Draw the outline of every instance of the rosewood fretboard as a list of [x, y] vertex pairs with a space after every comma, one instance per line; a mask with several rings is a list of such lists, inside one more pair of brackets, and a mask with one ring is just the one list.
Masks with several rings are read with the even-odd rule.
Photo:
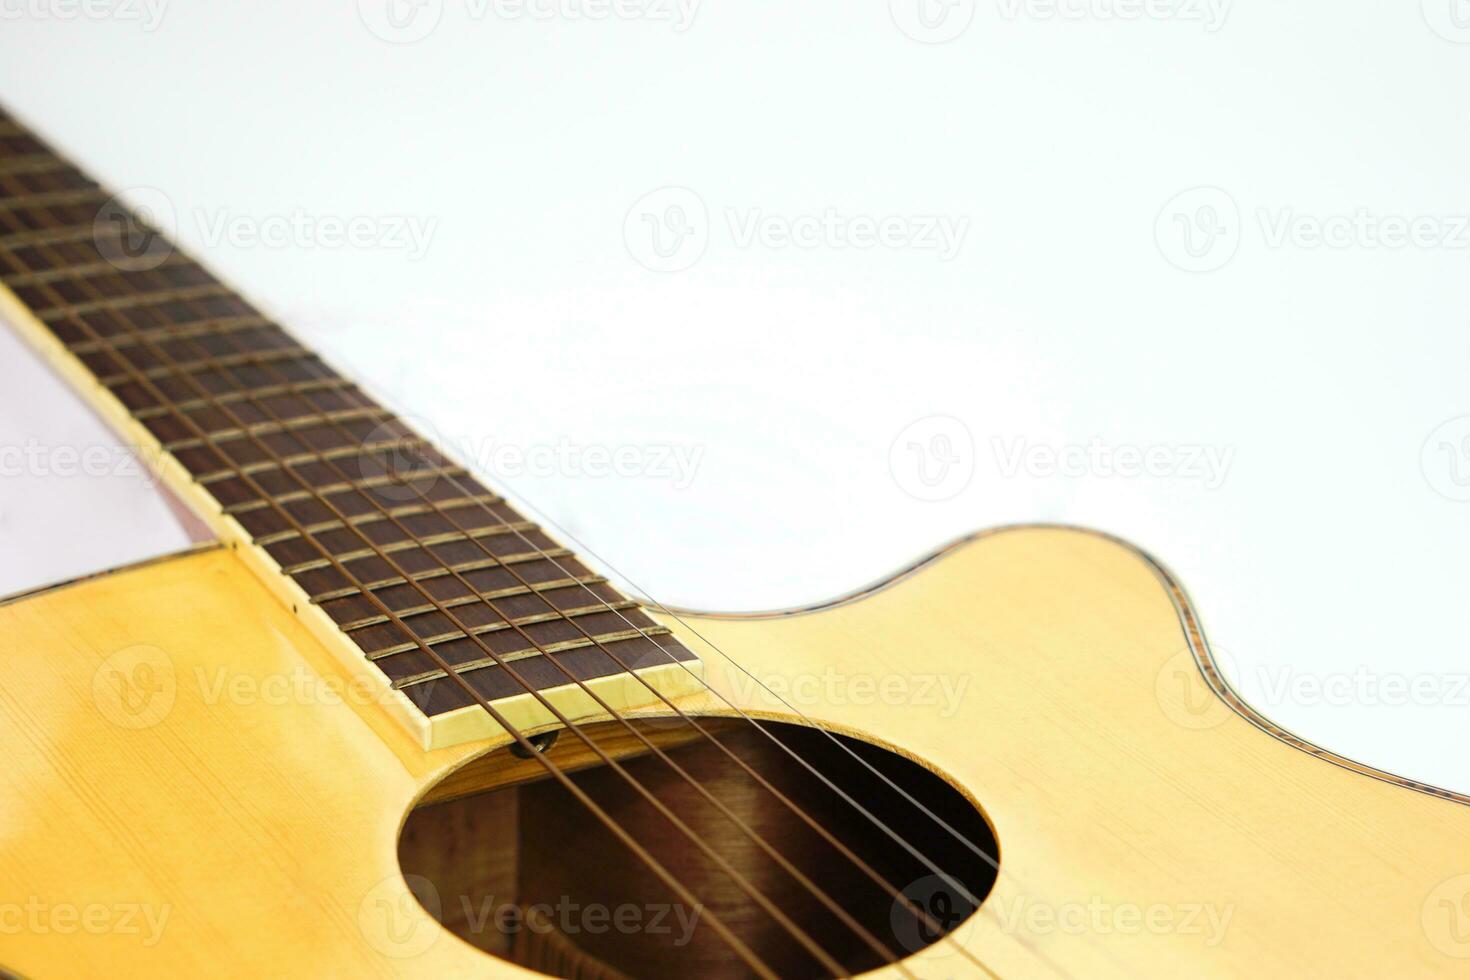
[[422, 651], [426, 643], [490, 701], [525, 692], [485, 648], [506, 661], [539, 691], [570, 683], [551, 657], [584, 681], [694, 658], [661, 627], [534, 524], [234, 292], [111, 199], [104, 190], [0, 111], [0, 281], [206, 492], [222, 520], [232, 520], [294, 581], [305, 601], [320, 607], [386, 679], [431, 718], [473, 703]]

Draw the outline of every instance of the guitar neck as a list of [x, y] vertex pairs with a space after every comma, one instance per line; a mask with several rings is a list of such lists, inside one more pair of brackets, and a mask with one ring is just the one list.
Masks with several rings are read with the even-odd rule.
[[[635, 687], [620, 682], [631, 669], [677, 691], [694, 657], [633, 602], [352, 381], [336, 370], [10, 117], [0, 114], [0, 310], [141, 448], [166, 482], [195, 505], [223, 539], [240, 548], [265, 581], [354, 671], [382, 688], [395, 713], [430, 747], [482, 736], [494, 723], [424, 650], [426, 645], [490, 702], [568, 686], [569, 674], [613, 694]], [[549, 722], [522, 704], [517, 727]]]

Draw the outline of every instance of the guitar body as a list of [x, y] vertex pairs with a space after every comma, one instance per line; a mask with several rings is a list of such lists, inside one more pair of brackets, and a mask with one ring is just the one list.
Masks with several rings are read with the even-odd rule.
[[[754, 714], [824, 727], [896, 750], [938, 773], [986, 815], [999, 846], [1001, 874], [979, 913], [907, 962], [917, 976], [1464, 976], [1470, 961], [1470, 807], [1288, 743], [1226, 704], [1195, 658], [1207, 659], [1183, 596], [1144, 556], [1099, 534], [1026, 527], [979, 536], [865, 595], [795, 615], [661, 618], [705, 663], [712, 688]], [[215, 548], [77, 583], [0, 606], [6, 669], [0, 673], [0, 834], [1, 966], [22, 976], [534, 976], [449, 934], [411, 897], [399, 859], [399, 833], [415, 803], [477, 770], [465, 764], [509, 743], [508, 736], [426, 751], [375, 701], [354, 696], [350, 673], [230, 549]], [[727, 666], [712, 644], [800, 708], [801, 718]], [[722, 701], [703, 693], [679, 700], [689, 713], [729, 714]], [[575, 752], [567, 735], [549, 753]]]

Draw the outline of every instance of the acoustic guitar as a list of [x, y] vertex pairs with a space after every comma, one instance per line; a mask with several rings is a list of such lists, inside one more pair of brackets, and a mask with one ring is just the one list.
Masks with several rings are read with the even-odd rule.
[[1182, 588], [1155, 560], [1099, 532], [1034, 525], [975, 534], [875, 586], [815, 608], [746, 616], [698, 616], [631, 595], [267, 317], [8, 116], [0, 116], [0, 312], [212, 528], [217, 544], [10, 599], [0, 606], [0, 966], [14, 976], [567, 977], [1470, 977], [1470, 799], [1373, 770], [1291, 736], [1244, 704], [1221, 676]]

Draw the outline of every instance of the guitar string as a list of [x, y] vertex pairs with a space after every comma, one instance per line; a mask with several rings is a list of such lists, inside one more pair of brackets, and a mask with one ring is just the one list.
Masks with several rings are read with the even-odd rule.
[[[899, 957], [856, 920], [826, 892], [822, 890], [743, 820], [695, 779], [680, 765], [646, 737], [644, 733], [623, 716], [562, 663], [559, 656], [547, 653], [545, 657], [599, 705], [608, 715], [621, 724], [658, 758], [667, 764], [779, 865], [782, 869], [816, 897], [832, 914], [889, 963], [899, 964]], [[469, 528], [463, 526], [438, 502], [428, 495], [427, 488], [419, 486], [411, 476], [402, 485], [417, 492], [427, 505], [464, 535], [465, 540], [477, 547], [489, 558], [499, 560], [493, 551]], [[566, 621], [575, 624], [581, 633], [628, 673], [635, 673], [629, 665], [605, 646], [603, 642], [582, 628], [575, 619], [566, 616]], [[244, 399], [254, 404], [279, 427], [286, 421], [270, 407], [267, 400], [246, 394]], [[351, 442], [359, 439], [338, 419], [319, 417], [315, 420], [320, 426], [330, 426]], [[388, 510], [378, 506], [378, 511], [411, 541], [417, 537]], [[502, 610], [492, 599], [482, 597], [481, 601], [508, 625], [515, 629], [515, 619]], [[513, 523], [483, 504], [482, 509], [503, 527], [516, 530]], [[184, 338], [190, 349], [205, 355], [203, 361], [214, 355], [194, 338]], [[301, 432], [288, 430], [290, 435], [303, 450], [312, 451], [315, 447], [308, 444]], [[224, 340], [236, 353], [245, 354], [250, 352], [232, 335]], [[290, 380], [275, 364], [265, 363], [263, 369], [285, 382]], [[350, 484], [352, 478], [334, 461], [327, 461], [326, 465]], [[467, 589], [474, 592], [473, 586], [450, 565], [450, 574]], [[529, 590], [531, 585], [510, 565], [504, 565], [505, 569]], [[533, 590], [530, 594], [539, 596], [554, 613], [562, 614], [547, 597]], [[723, 744], [699, 727], [700, 732], [723, 749]], [[466, 498], [475, 497], [461, 485], [458, 489]], [[236, 371], [231, 369], [238, 381], [246, 380]], [[312, 365], [330, 371], [324, 363]], [[528, 690], [542, 700], [538, 693], [528, 686]], [[811, 821], [813, 827], [820, 827], [819, 822]], [[913, 975], [900, 965], [906, 975]], [[532, 544], [539, 552], [541, 546]]]
[[[519, 745], [595, 815], [685, 903], [703, 909], [702, 919], [729, 945], [733, 952], [761, 976], [776, 980], [776, 975], [717, 915], [700, 905], [696, 896], [601, 807], [573, 782], [565, 772], [542, 753], [498, 711], [428, 645], [417, 641], [423, 652], [514, 738]], [[170, 407], [175, 415], [204, 442], [208, 435], [174, 405], [158, 386], [120, 354], [115, 343], [95, 330], [80, 317], [73, 314], [68, 317], [95, 342], [107, 348], [113, 361], [140, 384], [162, 405]], [[227, 468], [235, 469], [257, 495], [268, 502], [307, 539], [316, 542], [285, 508], [274, 502], [255, 479], [230, 463], [229, 459], [215, 447], [215, 451]], [[369, 599], [410, 637], [415, 636], [388, 606], [369, 594]], [[335, 556], [317, 543], [323, 556], [349, 581], [358, 582]], [[19, 262], [12, 251], [3, 249], [0, 254], [18, 272], [24, 274], [36, 271]], [[70, 304], [49, 283], [38, 286], [64, 308]], [[224, 406], [194, 379], [189, 378], [190, 385], [201, 393], [202, 400]], [[620, 768], [599, 746], [587, 739], [588, 747], [609, 765]], [[308, 494], [315, 495], [315, 490], [297, 477]], [[101, 296], [88, 284], [84, 286], [93, 296]], [[317, 495], [317, 499], [330, 508], [324, 496]], [[839, 965], [834, 972], [841, 976], [844, 972]], [[115, 311], [108, 311], [111, 318], [118, 319]], [[346, 525], [345, 514], [337, 513]], [[568, 724], [569, 729], [578, 730], [575, 725]], [[1, 209], [0, 217], [9, 217]]]

